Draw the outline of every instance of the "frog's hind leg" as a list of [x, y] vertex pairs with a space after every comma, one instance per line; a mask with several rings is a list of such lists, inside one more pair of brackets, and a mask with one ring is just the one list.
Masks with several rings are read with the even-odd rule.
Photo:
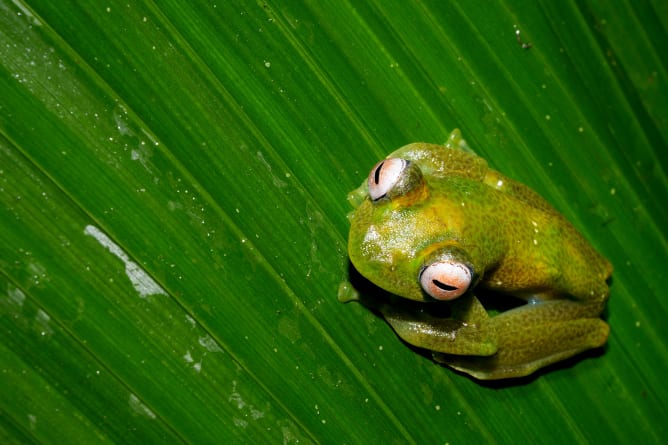
[[608, 324], [598, 318], [580, 317], [588, 311], [578, 303], [566, 301], [550, 301], [541, 303], [526, 305], [491, 318], [491, 322], [497, 334], [498, 352], [492, 357], [463, 357], [441, 354], [435, 356], [436, 360], [480, 379], [497, 379], [526, 376], [543, 367], [573, 356], [588, 349], [600, 347], [607, 341], [609, 330]]

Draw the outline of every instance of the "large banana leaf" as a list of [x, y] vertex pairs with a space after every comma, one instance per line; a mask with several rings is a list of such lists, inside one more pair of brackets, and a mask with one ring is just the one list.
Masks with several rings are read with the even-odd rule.
[[[159, 1], [100, 2], [0, 0], [0, 442], [5, 443], [588, 443], [659, 443], [666, 439], [668, 350], [667, 194], [668, 102], [668, 8], [663, 1], [340, 2]], [[533, 187], [567, 216], [615, 266], [607, 318], [613, 331], [606, 348], [511, 383], [482, 384], [439, 365], [400, 342], [384, 321], [361, 305], [337, 303], [337, 285], [348, 277], [346, 193], [359, 184], [375, 161], [410, 141], [442, 142], [458, 126], [471, 147], [501, 171]]]

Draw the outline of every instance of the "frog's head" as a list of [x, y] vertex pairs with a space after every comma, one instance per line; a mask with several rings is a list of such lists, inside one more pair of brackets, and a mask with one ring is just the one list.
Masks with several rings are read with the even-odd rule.
[[451, 300], [459, 297], [472, 288], [478, 280], [478, 275], [466, 252], [442, 220], [434, 212], [435, 202], [440, 197], [432, 195], [418, 164], [404, 159], [390, 158], [378, 163], [372, 168], [367, 181], [368, 197], [352, 214], [349, 241], [349, 256], [356, 269], [366, 278], [378, 286], [396, 295], [418, 301]]

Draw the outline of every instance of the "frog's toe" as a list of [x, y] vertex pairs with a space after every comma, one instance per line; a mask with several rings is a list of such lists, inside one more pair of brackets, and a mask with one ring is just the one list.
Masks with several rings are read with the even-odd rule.
[[359, 292], [355, 289], [349, 281], [344, 281], [340, 283], [337, 294], [338, 302], [345, 303], [353, 301], [360, 301], [360, 296]]

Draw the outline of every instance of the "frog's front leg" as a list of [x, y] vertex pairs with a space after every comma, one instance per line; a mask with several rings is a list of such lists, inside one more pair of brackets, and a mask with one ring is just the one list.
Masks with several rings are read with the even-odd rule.
[[490, 319], [490, 323], [497, 334], [498, 350], [496, 354], [490, 357], [458, 356], [446, 354], [435, 354], [435, 359], [452, 367], [480, 379], [496, 379], [526, 376], [543, 367], [575, 355], [588, 349], [599, 347], [606, 343], [610, 327], [600, 318], [590, 318], [588, 305], [566, 300], [554, 300], [530, 304], [505, 312]]
[[450, 354], [488, 356], [497, 352], [497, 337], [495, 329], [491, 323], [491, 319], [484, 308], [472, 293], [452, 302], [452, 317], [446, 318], [437, 318], [423, 312], [417, 313], [399, 308], [395, 305], [382, 305], [380, 310], [384, 317], [393, 328], [399, 337], [412, 345], [432, 351]]

